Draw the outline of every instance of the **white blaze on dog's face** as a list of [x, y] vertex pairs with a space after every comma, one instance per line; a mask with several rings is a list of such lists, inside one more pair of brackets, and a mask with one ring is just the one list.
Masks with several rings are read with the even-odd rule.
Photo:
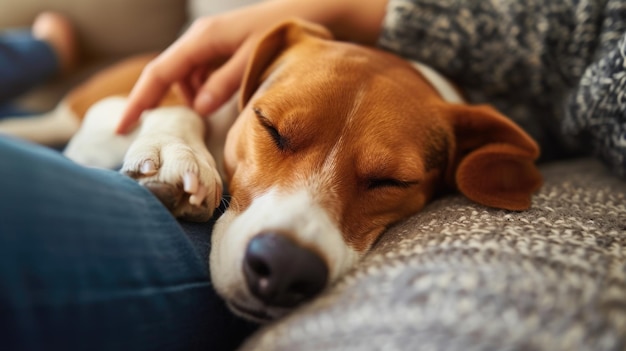
[[[211, 261], [212, 279], [219, 293], [224, 296], [235, 310], [255, 319], [267, 319], [280, 316], [293, 307], [332, 282], [356, 262], [390, 224], [420, 209], [431, 195], [446, 160], [446, 141], [440, 132], [435, 138], [417, 138], [399, 123], [412, 118], [411, 93], [405, 89], [431, 89], [427, 84], [406, 76], [406, 72], [418, 75], [406, 62], [380, 52], [303, 35], [300, 39], [281, 49], [260, 77], [248, 76], [248, 81], [258, 79], [260, 85], [243, 109], [227, 138], [225, 160], [232, 198], [229, 208], [214, 227]], [[319, 271], [318, 276], [301, 280], [298, 276], [308, 272], [282, 272], [287, 269], [274, 267], [293, 261], [293, 257], [278, 257], [295, 245], [318, 257], [327, 271], [311, 263], [301, 270]], [[300, 296], [263, 296], [262, 288], [271, 290], [273, 274], [295, 274], [287, 284], [296, 286], [288, 294]], [[253, 275], [269, 275], [251, 278], [247, 261], [254, 245], [263, 251], [265, 246], [281, 246], [265, 254], [278, 262], [252, 263]], [[252, 240], [261, 237], [269, 238], [263, 243], [251, 245]], [[436, 148], [439, 153], [419, 151]], [[444, 128], [436, 123], [427, 129]], [[405, 84], [411, 81], [418, 83], [410, 88]], [[265, 292], [270, 295], [281, 294], [275, 291]], [[300, 252], [287, 255], [309, 255]]]
[[471, 199], [489, 206], [518, 210], [529, 207], [530, 196], [541, 182], [532, 161], [538, 156], [537, 146], [519, 128], [490, 108], [447, 103], [420, 73], [404, 60], [377, 50], [329, 40], [329, 34], [320, 28], [291, 23], [277, 28], [262, 40], [248, 69], [241, 95], [241, 113], [228, 135], [223, 158], [231, 196], [230, 207], [214, 226], [210, 267], [214, 285], [236, 313], [262, 321], [282, 316], [295, 306], [310, 299], [352, 267], [389, 225], [419, 211], [442, 185], [455, 186]]

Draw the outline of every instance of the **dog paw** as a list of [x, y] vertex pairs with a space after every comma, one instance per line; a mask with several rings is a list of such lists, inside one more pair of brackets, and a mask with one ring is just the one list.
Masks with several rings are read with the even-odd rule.
[[222, 193], [222, 181], [216, 169], [214, 160], [208, 150], [202, 149], [197, 150], [187, 145], [184, 141], [174, 137], [162, 137], [157, 138], [153, 136], [148, 143], [146, 139], [135, 142], [127, 152], [121, 172], [136, 180], [148, 189], [178, 218], [197, 222], [209, 220], [215, 208], [220, 205]]

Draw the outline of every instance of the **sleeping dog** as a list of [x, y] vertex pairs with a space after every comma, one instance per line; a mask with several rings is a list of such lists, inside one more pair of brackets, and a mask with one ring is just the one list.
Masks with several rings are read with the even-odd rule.
[[[264, 35], [250, 61], [238, 96], [214, 115], [202, 119], [186, 106], [174, 88], [158, 108], [144, 113], [141, 125], [131, 136], [115, 136], [113, 132], [124, 107], [125, 97], [104, 97], [127, 94], [150, 57], [136, 57], [103, 72], [70, 94], [51, 115], [69, 126], [86, 116], [65, 154], [83, 164], [111, 167], [124, 156], [122, 171], [150, 189], [177, 217], [195, 220], [208, 220], [222, 198], [222, 179], [227, 182], [232, 201], [214, 227], [210, 265], [214, 286], [236, 313], [259, 322], [277, 318], [320, 293], [357, 262], [387, 227], [421, 210], [439, 191], [456, 189], [471, 200], [487, 206], [511, 210], [525, 210], [531, 205], [531, 195], [541, 186], [541, 177], [534, 163], [539, 154], [538, 146], [523, 130], [489, 106], [469, 106], [455, 88], [433, 70], [378, 50], [333, 40], [326, 29], [304, 22], [288, 21]], [[28, 137], [28, 128], [11, 126], [13, 133]], [[5, 124], [0, 131], [11, 129]]]

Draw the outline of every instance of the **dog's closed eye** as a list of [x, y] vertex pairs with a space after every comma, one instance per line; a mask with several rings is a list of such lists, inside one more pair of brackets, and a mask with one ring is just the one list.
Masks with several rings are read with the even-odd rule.
[[417, 181], [402, 181], [397, 179], [389, 178], [373, 178], [368, 180], [366, 186], [368, 190], [371, 190], [383, 188], [408, 188], [418, 183]]
[[260, 123], [268, 133], [279, 150], [284, 151], [288, 149], [289, 145], [289, 140], [281, 134], [268, 118], [264, 116], [262, 111], [258, 108], [254, 108], [254, 111]]

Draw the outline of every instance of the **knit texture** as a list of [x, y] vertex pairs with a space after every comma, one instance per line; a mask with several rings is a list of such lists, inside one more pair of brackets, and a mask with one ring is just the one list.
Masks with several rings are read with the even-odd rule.
[[384, 48], [409, 58], [432, 66], [457, 83], [472, 102], [492, 104], [519, 124], [542, 145], [544, 159], [551, 159], [574, 154], [595, 153], [618, 175], [626, 178], [626, 100], [623, 93], [626, 89], [626, 69], [624, 65], [624, 42], [620, 41], [626, 32], [626, 0], [490, 0], [480, 1], [458, 0], [390, 0], [379, 43]]
[[520, 213], [486, 208], [457, 195], [440, 198], [416, 215], [390, 229], [358, 266], [316, 300], [283, 319], [264, 328], [243, 346], [243, 350], [548, 350], [626, 350], [626, 183], [613, 176], [595, 160], [586, 159], [547, 165], [542, 168], [547, 183], [534, 198], [532, 209]]

